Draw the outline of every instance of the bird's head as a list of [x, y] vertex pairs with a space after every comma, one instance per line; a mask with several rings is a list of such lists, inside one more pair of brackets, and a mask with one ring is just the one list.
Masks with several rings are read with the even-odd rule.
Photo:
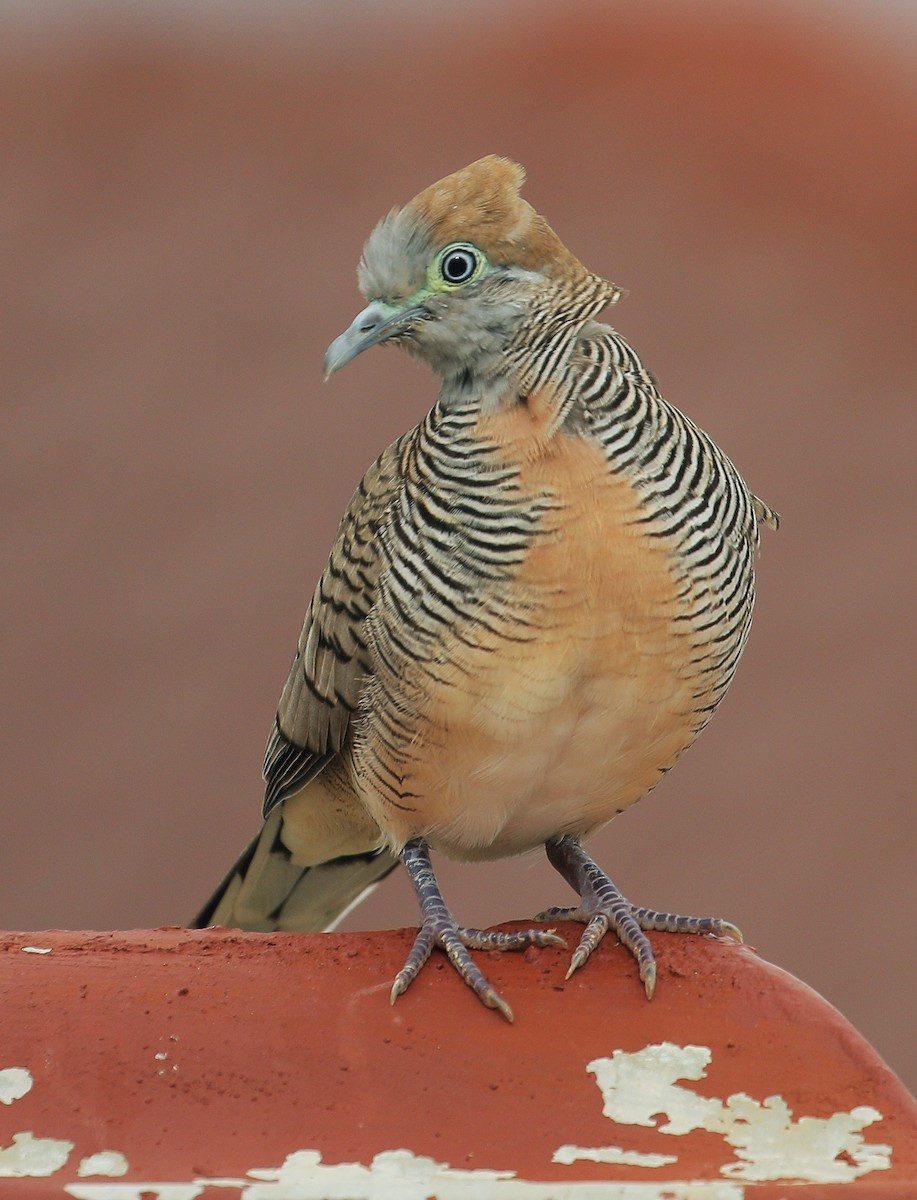
[[563, 245], [551, 228], [519, 194], [525, 171], [516, 163], [491, 154], [425, 189], [404, 207], [393, 211], [378, 224], [366, 244], [359, 270], [359, 284], [369, 304], [328, 348], [324, 365], [326, 378], [366, 349], [385, 342], [397, 342], [429, 364], [443, 379], [526, 372], [526, 356], [549, 351], [554, 337], [568, 335], [620, 295], [619, 289], [589, 272]]

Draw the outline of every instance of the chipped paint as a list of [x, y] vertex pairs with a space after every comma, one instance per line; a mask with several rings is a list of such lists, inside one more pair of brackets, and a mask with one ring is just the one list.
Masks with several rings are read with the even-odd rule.
[[891, 1165], [891, 1146], [878, 1143], [866, 1144], [859, 1131], [882, 1118], [882, 1114], [870, 1106], [860, 1106], [848, 1112], [838, 1112], [827, 1118], [802, 1117], [796, 1122], [783, 1097], [773, 1096], [760, 1103], [743, 1094], [730, 1096], [725, 1106], [728, 1116], [724, 1121], [724, 1134], [727, 1142], [735, 1148], [740, 1161], [722, 1167], [722, 1173], [731, 1178], [754, 1182], [789, 1178], [822, 1183], [845, 1183], [875, 1170], [888, 1169]]
[[425, 1156], [416, 1156], [408, 1150], [393, 1150], [375, 1155], [369, 1168], [357, 1163], [323, 1166], [319, 1152], [306, 1150], [288, 1156], [280, 1171], [249, 1171], [250, 1175], [266, 1180], [263, 1185], [250, 1185], [243, 1191], [241, 1200], [322, 1200], [330, 1194], [346, 1195], [351, 1200], [426, 1200], [433, 1194], [440, 1200], [455, 1200], [475, 1196], [507, 1200], [670, 1200], [742, 1200], [743, 1190], [730, 1185], [699, 1183], [636, 1184], [601, 1181], [569, 1183], [535, 1182], [517, 1179], [513, 1171], [459, 1170]]
[[[62, 1191], [78, 1200], [193, 1200], [202, 1195], [205, 1187], [211, 1185], [209, 1181], [202, 1183], [172, 1183], [78, 1184], [65, 1185]], [[218, 1181], [213, 1186], [239, 1187], [241, 1181], [236, 1180]], [[284, 1200], [278, 1194], [275, 1200]], [[294, 1196], [288, 1200], [297, 1200]]]
[[675, 1084], [680, 1079], [695, 1081], [702, 1079], [712, 1058], [710, 1048], [694, 1045], [680, 1046], [670, 1043], [651, 1044], [634, 1053], [616, 1050], [610, 1058], [598, 1058], [587, 1064], [587, 1071], [594, 1074], [603, 1098], [603, 1114], [615, 1123], [653, 1127], [657, 1125], [656, 1114], [665, 1113], [670, 1119], [658, 1129], [664, 1133], [678, 1135], [700, 1128], [708, 1128], [706, 1122], [721, 1110], [722, 1101], [706, 1098]]
[[52, 953], [52, 949], [49, 947], [41, 947], [28, 945], [20, 947], [21, 952], [26, 953], [43, 955]]
[[[679, 1080], [696, 1081], [705, 1077], [713, 1052], [705, 1046], [659, 1043], [635, 1052], [616, 1050], [610, 1058], [597, 1058], [587, 1065], [603, 1095], [603, 1114], [619, 1125], [655, 1126], [661, 1134], [678, 1136], [700, 1129], [721, 1135], [739, 1156], [719, 1169], [725, 1177], [751, 1182], [786, 1180], [817, 1183], [849, 1182], [871, 1171], [890, 1168], [892, 1147], [881, 1143], [865, 1143], [859, 1131], [883, 1117], [879, 1111], [865, 1105], [824, 1118], [803, 1116], [797, 1120], [781, 1096], [771, 1096], [760, 1102], [740, 1092], [724, 1100], [701, 1096], [675, 1082]], [[617, 1147], [584, 1148], [566, 1145], [558, 1150], [577, 1157], [620, 1153]], [[659, 1113], [668, 1119], [659, 1125]]]
[[[356, 1200], [458, 1200], [475, 1196], [497, 1200], [744, 1200], [744, 1184], [779, 1180], [815, 1183], [843, 1183], [891, 1166], [891, 1147], [863, 1141], [862, 1130], [883, 1117], [877, 1109], [864, 1105], [823, 1118], [804, 1116], [797, 1119], [781, 1095], [759, 1101], [739, 1092], [724, 1100], [699, 1095], [682, 1083], [704, 1079], [713, 1056], [708, 1046], [652, 1044], [632, 1053], [619, 1050], [586, 1064], [602, 1094], [603, 1114], [617, 1126], [640, 1126], [673, 1138], [699, 1130], [720, 1135], [737, 1157], [719, 1169], [723, 1179], [708, 1181], [622, 1182], [600, 1181], [552, 1183], [519, 1179], [512, 1170], [460, 1169], [405, 1149], [379, 1152], [368, 1166], [361, 1163], [324, 1164], [320, 1150], [302, 1149], [288, 1155], [281, 1168], [250, 1169], [246, 1178], [200, 1178], [186, 1182], [93, 1182], [64, 1184], [63, 1191], [77, 1200], [195, 1200], [208, 1188], [232, 1189], [241, 1200], [321, 1200], [334, 1194]], [[75, 1144], [62, 1139], [36, 1138], [30, 1130], [14, 1133], [12, 1146], [0, 1149], [0, 1177], [47, 1177], [65, 1165]], [[636, 1151], [613, 1145], [590, 1147], [563, 1144], [554, 1153], [553, 1162], [567, 1165], [577, 1161], [650, 1169], [677, 1163], [677, 1155]], [[118, 1150], [104, 1150], [82, 1158], [77, 1175], [116, 1178], [128, 1173], [128, 1159]], [[0, 1100], [10, 1105], [32, 1089], [32, 1075], [23, 1067], [0, 1069]], [[164, 1064], [170, 1055], [160, 1050], [153, 1059]]]
[[565, 1144], [558, 1148], [552, 1156], [552, 1162], [568, 1166], [575, 1161], [590, 1161], [598, 1163], [652, 1168], [659, 1167], [677, 1162], [677, 1156], [625, 1150], [619, 1147], [611, 1146], [584, 1148], [569, 1144]]
[[12, 1145], [0, 1149], [0, 1178], [47, 1177], [64, 1166], [75, 1144], [66, 1140], [51, 1138], [36, 1138], [30, 1130], [14, 1133]]
[[355, 1200], [427, 1200], [434, 1195], [440, 1200], [469, 1200], [473, 1197], [497, 1200], [743, 1200], [745, 1190], [737, 1184], [720, 1181], [641, 1183], [599, 1181], [562, 1183], [533, 1182], [517, 1179], [512, 1171], [465, 1170], [401, 1149], [376, 1154], [369, 1167], [359, 1163], [324, 1164], [319, 1151], [303, 1149], [287, 1156], [281, 1168], [250, 1170], [247, 1179], [200, 1178], [194, 1185], [152, 1183], [67, 1185], [64, 1190], [76, 1200], [194, 1200], [208, 1187], [239, 1188], [239, 1200], [324, 1200], [333, 1195]]
[[33, 1077], [27, 1069], [18, 1067], [0, 1069], [0, 1103], [8, 1105], [28, 1094], [33, 1085]]
[[119, 1177], [126, 1174], [129, 1166], [128, 1159], [118, 1151], [104, 1150], [88, 1156], [82, 1159], [79, 1165], [77, 1173], [79, 1177], [96, 1176]]
[[[16, 1132], [12, 1136], [12, 1145], [0, 1148], [0, 1178], [47, 1177], [65, 1164], [74, 1146], [73, 1142], [52, 1138], [36, 1138], [30, 1130]], [[25, 1096], [33, 1088], [33, 1077], [27, 1069], [18, 1067], [0, 1068], [0, 1102], [9, 1105]]]

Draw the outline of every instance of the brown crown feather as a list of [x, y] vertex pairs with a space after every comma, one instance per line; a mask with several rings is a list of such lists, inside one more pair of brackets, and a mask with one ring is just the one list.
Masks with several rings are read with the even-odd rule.
[[525, 175], [524, 167], [498, 155], [488, 155], [449, 175], [420, 192], [405, 208], [415, 212], [436, 246], [441, 247], [453, 242], [468, 241], [479, 247], [493, 264], [518, 266], [533, 271], [545, 271], [557, 279], [575, 281], [596, 278], [566, 248], [548, 224], [519, 194]]

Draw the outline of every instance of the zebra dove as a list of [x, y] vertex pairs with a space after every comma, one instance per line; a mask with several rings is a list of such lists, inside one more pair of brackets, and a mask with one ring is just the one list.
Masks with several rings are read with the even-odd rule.
[[401, 859], [420, 902], [422, 927], [391, 992], [395, 1000], [438, 945], [484, 1003], [513, 1018], [468, 951], [560, 944], [555, 931], [489, 932], [460, 926], [442, 899], [429, 850], [467, 861], [518, 855], [539, 847], [581, 898], [576, 908], [550, 909], [536, 920], [576, 919], [586, 924], [568, 973], [583, 965], [609, 928], [633, 952], [648, 997], [655, 985], [655, 962], [646, 930], [740, 936], [728, 921], [664, 914], [631, 904], [582, 848], [582, 841], [653, 788], [705, 726], [733, 677], [751, 622], [759, 526], [779, 523], [710, 438], [661, 396], [654, 379], [622, 336], [595, 316], [621, 296], [617, 286], [587, 271], [519, 194], [525, 172], [512, 161], [490, 155], [439, 181], [382, 220], [366, 243], [358, 279], [368, 305], [327, 350], [325, 378], [371, 346], [394, 342], [427, 363], [441, 379], [440, 395], [426, 417], [381, 454], [362, 479], [350, 503], [311, 603], [267, 746], [264, 826], [195, 923], [258, 929], [326, 929]]

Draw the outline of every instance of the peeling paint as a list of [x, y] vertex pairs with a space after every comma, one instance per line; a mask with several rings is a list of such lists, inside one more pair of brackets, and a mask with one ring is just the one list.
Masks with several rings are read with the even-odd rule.
[[677, 1162], [677, 1156], [629, 1151], [619, 1147], [611, 1146], [588, 1148], [567, 1144], [557, 1148], [552, 1157], [552, 1161], [559, 1164], [569, 1165], [576, 1161], [590, 1161], [599, 1163], [654, 1168]]
[[247, 1179], [200, 1178], [194, 1185], [146, 1183], [66, 1185], [65, 1192], [78, 1200], [195, 1200], [208, 1187], [239, 1189], [239, 1200], [328, 1200], [333, 1196], [356, 1200], [426, 1200], [435, 1195], [438, 1200], [557, 1200], [743, 1200], [745, 1189], [734, 1183], [718, 1181], [643, 1183], [597, 1181], [562, 1183], [533, 1182], [517, 1179], [512, 1171], [462, 1170], [403, 1149], [376, 1154], [369, 1167], [359, 1163], [323, 1164], [320, 1151], [301, 1150], [287, 1156], [282, 1167], [250, 1170]]
[[[703, 1079], [713, 1056], [709, 1047], [660, 1043], [632, 1052], [616, 1050], [610, 1058], [598, 1058], [587, 1064], [603, 1095], [603, 1114], [616, 1123], [653, 1127], [668, 1135], [684, 1135], [698, 1128], [721, 1135], [739, 1157], [721, 1168], [723, 1176], [750, 1182], [785, 1180], [819, 1183], [849, 1182], [871, 1171], [890, 1168], [891, 1146], [865, 1143], [859, 1131], [883, 1117], [876, 1109], [864, 1105], [826, 1118], [804, 1117], [794, 1120], [792, 1111], [781, 1096], [771, 1096], [760, 1102], [740, 1092], [722, 1100], [698, 1095], [675, 1081]], [[559, 1149], [579, 1157], [618, 1151], [616, 1147], [585, 1148], [565, 1146]], [[658, 1125], [659, 1113], [669, 1118]]]
[[26, 1095], [31, 1089], [33, 1085], [33, 1077], [27, 1069], [18, 1067], [0, 1068], [0, 1103], [9, 1105]]
[[72, 1142], [60, 1139], [48, 1138], [36, 1138], [30, 1130], [14, 1133], [12, 1146], [0, 1149], [0, 1178], [47, 1177], [64, 1166], [74, 1146]]
[[[877, 1109], [864, 1105], [823, 1118], [804, 1116], [796, 1119], [782, 1096], [770, 1096], [761, 1102], [741, 1092], [722, 1099], [702, 1096], [681, 1084], [705, 1078], [713, 1056], [709, 1047], [665, 1042], [631, 1052], [619, 1051], [586, 1064], [602, 1094], [604, 1116], [619, 1126], [640, 1126], [672, 1138], [700, 1130], [717, 1134], [736, 1152], [736, 1158], [719, 1169], [724, 1179], [662, 1182], [608, 1181], [542, 1182], [519, 1179], [512, 1170], [460, 1169], [404, 1149], [380, 1152], [369, 1163], [324, 1164], [320, 1150], [304, 1149], [289, 1154], [280, 1168], [249, 1169], [246, 1178], [200, 1178], [186, 1182], [93, 1182], [64, 1184], [63, 1191], [77, 1200], [195, 1200], [208, 1188], [230, 1189], [241, 1200], [325, 1200], [333, 1195], [358, 1200], [457, 1200], [475, 1197], [497, 1200], [744, 1200], [745, 1185], [779, 1180], [813, 1183], [843, 1183], [891, 1166], [891, 1147], [865, 1142], [861, 1131], [883, 1117]], [[47, 1177], [65, 1165], [74, 1143], [22, 1131], [13, 1135], [13, 1145], [0, 1150], [0, 1177]], [[568, 1165], [578, 1161], [650, 1169], [677, 1163], [677, 1155], [636, 1151], [613, 1145], [586, 1148], [566, 1143], [554, 1151], [553, 1162]], [[127, 1158], [117, 1150], [103, 1150], [81, 1159], [78, 1176], [121, 1177], [130, 1169]], [[31, 1074], [23, 1067], [0, 1069], [0, 1099], [8, 1105], [28, 1093], [34, 1084]], [[169, 1054], [160, 1050], [153, 1059], [165, 1064]]]
[[883, 1117], [876, 1109], [862, 1105], [849, 1112], [838, 1112], [827, 1118], [802, 1117], [796, 1122], [783, 1097], [773, 1096], [760, 1103], [743, 1094], [736, 1094], [726, 1101], [723, 1134], [742, 1161], [725, 1165], [721, 1173], [731, 1178], [754, 1182], [790, 1178], [823, 1183], [844, 1183], [875, 1170], [891, 1167], [891, 1146], [884, 1144], [866, 1144], [859, 1131]]
[[80, 1178], [96, 1175], [97, 1176], [120, 1177], [126, 1174], [129, 1167], [128, 1159], [118, 1151], [104, 1150], [88, 1156], [82, 1159], [79, 1165], [77, 1173]]
[[[206, 1186], [211, 1186], [210, 1181], [199, 1183], [178, 1183], [72, 1184], [63, 1186], [63, 1192], [77, 1200], [193, 1200], [202, 1195]], [[242, 1180], [215, 1181], [215, 1186], [239, 1187], [243, 1181]]]
[[614, 1183], [607, 1181], [553, 1183], [519, 1180], [512, 1171], [462, 1170], [403, 1149], [377, 1153], [369, 1167], [353, 1163], [325, 1166], [318, 1151], [302, 1151], [288, 1156], [281, 1170], [248, 1172], [266, 1182], [246, 1186], [240, 1200], [325, 1200], [330, 1195], [346, 1196], [350, 1200], [425, 1200], [434, 1195], [439, 1200], [458, 1200], [475, 1196], [497, 1200], [742, 1200], [745, 1191], [733, 1184], [707, 1183]]
[[656, 1114], [665, 1113], [670, 1119], [658, 1129], [663, 1133], [678, 1135], [700, 1128], [707, 1128], [707, 1121], [722, 1110], [722, 1101], [703, 1097], [674, 1083], [679, 1079], [696, 1081], [704, 1077], [713, 1054], [709, 1048], [695, 1045], [679, 1046], [671, 1043], [652, 1044], [636, 1052], [614, 1051], [611, 1058], [598, 1058], [587, 1064], [587, 1071], [594, 1074], [603, 1098], [603, 1114], [615, 1123], [656, 1127]]

